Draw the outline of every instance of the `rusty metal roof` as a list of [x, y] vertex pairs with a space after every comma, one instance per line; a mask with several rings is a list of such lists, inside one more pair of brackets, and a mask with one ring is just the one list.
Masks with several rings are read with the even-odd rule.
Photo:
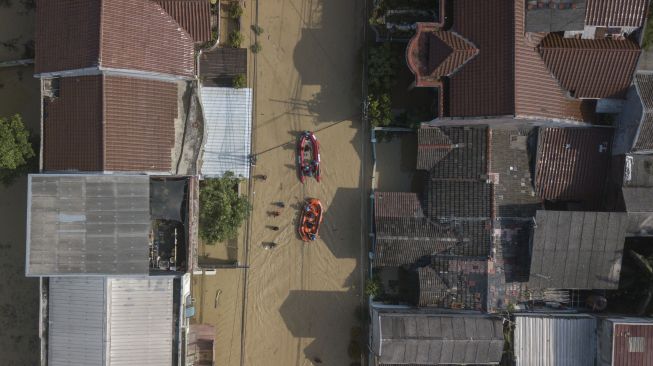
[[617, 319], [614, 324], [613, 335], [613, 355], [612, 366], [642, 366], [651, 365], [653, 358], [653, 323], [619, 323]]
[[157, 4], [148, 0], [113, 0], [109, 1], [93, 0], [75, 0], [71, 1], [55, 0], [37, 1], [36, 62], [36, 73], [42, 73], [94, 67], [134, 70], [187, 77], [194, 77], [194, 41], [187, 32]]
[[551, 33], [542, 40], [539, 46], [539, 51], [547, 68], [558, 81], [561, 87], [566, 90], [575, 98], [622, 98], [631, 84], [641, 50], [638, 44], [630, 40], [565, 38], [558, 33]]
[[211, 13], [209, 0], [154, 0], [160, 6], [197, 42], [205, 42], [211, 40]]
[[608, 174], [613, 130], [609, 128], [594, 127], [592, 128], [541, 128], [539, 132], [536, 162], [535, 189], [538, 196], [543, 199], [548, 200], [593, 201], [600, 203]]
[[585, 25], [608, 27], [639, 27], [643, 25], [648, 10], [649, 0], [587, 0], [586, 5], [587, 7], [585, 21]]
[[171, 167], [171, 152], [174, 142], [174, 121], [178, 112], [178, 96], [176, 83], [122, 77], [97, 75], [99, 76], [71, 77], [59, 79], [59, 97], [47, 98], [44, 102], [44, 170], [55, 171], [69, 170], [92, 171], [169, 171]]
[[588, 100], [580, 100], [568, 98], [566, 91], [562, 90], [547, 68], [537, 50], [537, 46], [547, 33], [525, 33], [525, 1], [514, 1], [515, 27], [515, 58], [514, 62], [515, 84], [515, 116], [520, 117], [533, 117], [587, 121], [595, 120], [594, 110], [596, 101]]
[[510, 115], [514, 114], [514, 101], [515, 97], [514, 82], [514, 21], [513, 2], [500, 0], [486, 0], [482, 1], [468, 0], [458, 0], [452, 3], [453, 24], [450, 30], [455, 32], [471, 42], [479, 49], [478, 55], [469, 61], [449, 78], [445, 92], [446, 115], [458, 117]]

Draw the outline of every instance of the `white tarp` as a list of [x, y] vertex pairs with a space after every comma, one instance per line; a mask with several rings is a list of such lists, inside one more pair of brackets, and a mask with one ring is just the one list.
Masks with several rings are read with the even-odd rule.
[[201, 101], [204, 114], [206, 133], [201, 169], [202, 176], [211, 177], [221, 177], [226, 171], [232, 171], [236, 176], [249, 177], [249, 158], [251, 142], [252, 102], [252, 89], [247, 88], [201, 87]]

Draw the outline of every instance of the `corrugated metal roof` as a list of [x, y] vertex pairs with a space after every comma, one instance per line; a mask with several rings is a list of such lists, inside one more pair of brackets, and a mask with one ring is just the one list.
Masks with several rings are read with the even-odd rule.
[[26, 272], [28, 276], [76, 275], [91, 274], [147, 274], [149, 270], [148, 248], [150, 228], [150, 185], [148, 176], [90, 175], [29, 175], [27, 265]]
[[653, 364], [653, 324], [649, 323], [618, 323], [614, 324], [613, 337], [613, 355], [612, 366], [648, 366]]
[[620, 98], [624, 96], [632, 81], [641, 50], [638, 44], [628, 39], [623, 40], [605, 39], [587, 39], [565, 38], [561, 35], [556, 33], [551, 33], [542, 40], [539, 46], [539, 51], [547, 68], [558, 81], [561, 87], [566, 90], [575, 98]]
[[106, 332], [105, 311], [106, 283], [104, 278], [96, 277], [52, 277], [49, 281], [49, 288], [48, 309], [49, 313], [48, 324], [48, 366], [105, 366], [105, 349], [104, 345]]
[[597, 322], [593, 317], [585, 316], [562, 315], [558, 316], [538, 315], [523, 315], [515, 314], [514, 348], [517, 366], [594, 366], [596, 355], [596, 332]]
[[203, 153], [201, 171], [202, 175], [209, 177], [219, 177], [228, 171], [234, 172], [236, 176], [249, 177], [250, 164], [249, 157], [251, 146], [252, 105], [252, 90], [248, 88], [237, 89], [233, 88], [203, 87], [200, 93], [206, 128], [206, 140]]
[[107, 366], [156, 366], [172, 364], [173, 310], [173, 279], [169, 277], [151, 277], [146, 279], [112, 278], [109, 283], [108, 288], [110, 300], [107, 306], [107, 336], [109, 349]]
[[194, 42], [188, 33], [158, 5], [151, 1], [133, 0], [88, 1], [84, 0], [48, 0], [37, 2], [36, 65], [36, 73], [52, 72], [100, 66], [108, 68], [136, 70], [180, 76], [190, 78], [194, 76], [195, 67], [194, 56]]
[[642, 26], [648, 10], [649, 0], [587, 0], [587, 9], [585, 21], [586, 25], [594, 26], [613, 27], [638, 27]]
[[103, 365], [128, 366], [150, 366], [171, 365], [173, 352], [173, 279], [169, 277], [143, 278], [71, 277], [62, 278], [52, 277], [50, 281], [49, 302], [48, 354], [49, 365], [84, 366]]
[[529, 284], [530, 288], [583, 289], [614, 289], [618, 288], [628, 215], [624, 212], [599, 212], [553, 211], [537, 211], [533, 242]]
[[211, 21], [210, 0], [156, 0], [155, 2], [160, 6], [197, 42], [203, 42], [211, 40]]
[[539, 197], [548, 200], [580, 200], [600, 202], [602, 197], [608, 174], [613, 133], [612, 128], [540, 128], [538, 142], [538, 147], [536, 163], [535, 190]]
[[501, 359], [504, 341], [502, 321], [497, 318], [482, 315], [474, 316], [446, 315], [422, 313], [379, 313], [381, 340], [379, 359], [382, 364], [422, 364], [426, 365], [439, 364], [498, 364]]
[[525, 1], [514, 1], [515, 27], [515, 57], [514, 61], [515, 89], [515, 116], [520, 117], [533, 117], [563, 119], [582, 121], [591, 121], [595, 119], [594, 109], [596, 101], [571, 99], [567, 95], [566, 91], [562, 90], [557, 82], [548, 70], [538, 52], [537, 47], [541, 40], [549, 33], [526, 33], [525, 26]]

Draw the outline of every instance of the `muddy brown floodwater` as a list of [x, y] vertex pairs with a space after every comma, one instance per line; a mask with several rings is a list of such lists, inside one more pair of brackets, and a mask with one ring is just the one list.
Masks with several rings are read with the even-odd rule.
[[[26, 212], [26, 178], [22, 177], [9, 187], [0, 186], [0, 350], [0, 364], [9, 366], [20, 365], [36, 365], [39, 361], [38, 319], [38, 279], [25, 277], [25, 234]], [[21, 114], [28, 128], [38, 133], [39, 129], [39, 84], [37, 79], [33, 78], [33, 68], [24, 66], [6, 68], [0, 68], [0, 116], [7, 116], [17, 113]], [[25, 10], [25, 0], [11, 0], [11, 7], [0, 6], [0, 62], [24, 58], [24, 45], [33, 38], [34, 12]]]

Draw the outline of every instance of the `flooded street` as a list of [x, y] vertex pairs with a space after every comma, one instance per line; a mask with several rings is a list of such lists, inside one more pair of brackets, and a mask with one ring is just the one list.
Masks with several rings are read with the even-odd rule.
[[[26, 199], [27, 195], [26, 178], [22, 177], [8, 187], [0, 186], [0, 261], [0, 330], [0, 358], [3, 366], [35, 365], [39, 362], [38, 319], [38, 279], [25, 277], [25, 243]], [[0, 69], [0, 116], [7, 116], [17, 113], [21, 115], [28, 128], [38, 134], [39, 128], [39, 81], [33, 77], [33, 67], [18, 66]], [[34, 12], [27, 12], [24, 5], [25, 1], [14, 0], [11, 7], [0, 6], [0, 62], [23, 58], [26, 44], [33, 38]]]

